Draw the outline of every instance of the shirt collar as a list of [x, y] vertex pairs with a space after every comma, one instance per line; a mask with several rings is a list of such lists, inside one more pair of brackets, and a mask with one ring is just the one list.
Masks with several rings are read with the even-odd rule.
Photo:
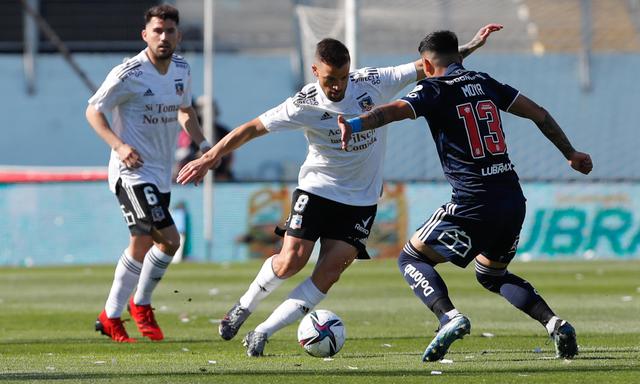
[[461, 63], [453, 63], [448, 66], [444, 76], [449, 76], [453, 74], [457, 71], [465, 70], [465, 69]]

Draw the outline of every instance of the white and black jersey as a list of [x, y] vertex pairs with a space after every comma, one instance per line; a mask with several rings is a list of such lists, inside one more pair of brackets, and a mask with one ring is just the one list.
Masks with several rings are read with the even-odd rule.
[[178, 120], [178, 109], [191, 106], [191, 80], [190, 67], [182, 57], [174, 54], [166, 75], [160, 74], [148, 58], [145, 49], [134, 57], [117, 66], [110, 72], [98, 91], [88, 100], [97, 110], [104, 113], [112, 112], [111, 128], [122, 141], [136, 149], [144, 162], [143, 166], [135, 169], [125, 167], [118, 157], [116, 152], [112, 150], [109, 165], [109, 188], [115, 193], [115, 185], [120, 177], [126, 185], [149, 183], [156, 185], [159, 191], [165, 193], [170, 191], [171, 181], [171, 174], [177, 137], [180, 127]]
[[341, 150], [341, 133], [337, 123], [337, 115], [341, 114], [348, 118], [355, 117], [379, 105], [387, 103], [403, 88], [418, 79], [414, 62], [400, 66], [380, 68], [364, 68], [351, 73], [344, 98], [337, 103], [328, 99], [317, 82], [308, 84], [298, 93], [281, 104], [259, 116], [266, 129], [273, 132], [297, 129], [303, 129], [309, 145], [307, 157], [300, 170], [298, 182], [300, 189], [334, 201], [349, 205], [364, 206], [376, 204], [382, 191], [382, 164], [384, 157], [386, 142], [386, 127], [359, 133], [353, 135], [347, 151]]

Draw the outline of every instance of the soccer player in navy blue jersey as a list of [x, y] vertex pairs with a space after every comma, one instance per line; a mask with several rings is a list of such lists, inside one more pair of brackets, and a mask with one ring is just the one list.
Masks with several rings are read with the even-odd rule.
[[427, 120], [446, 177], [453, 189], [451, 201], [440, 208], [416, 231], [399, 256], [398, 264], [405, 279], [416, 295], [440, 320], [440, 329], [423, 354], [423, 361], [436, 361], [443, 357], [452, 343], [470, 332], [470, 320], [458, 312], [449, 298], [446, 285], [434, 268], [438, 263], [449, 262], [464, 268], [474, 259], [477, 280], [483, 287], [502, 296], [513, 305], [541, 323], [554, 340], [558, 357], [573, 358], [578, 352], [575, 330], [568, 322], [557, 317], [530, 283], [506, 270], [515, 255], [520, 232], [525, 215], [525, 199], [516, 173], [508, 155], [499, 110], [532, 120], [542, 132], [561, 152], [576, 171], [587, 175], [592, 169], [590, 155], [575, 150], [562, 130], [548, 112], [510, 86], [496, 81], [488, 74], [464, 69], [458, 50], [457, 36], [451, 31], [437, 31], [426, 36], [418, 46], [426, 76], [405, 98], [378, 107], [358, 117], [347, 120], [339, 116], [343, 147], [359, 132], [374, 129], [395, 121], [423, 117]]

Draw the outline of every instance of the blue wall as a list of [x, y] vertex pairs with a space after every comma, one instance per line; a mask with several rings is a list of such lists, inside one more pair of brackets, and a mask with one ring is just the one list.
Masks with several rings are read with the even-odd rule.
[[[30, 265], [88, 263], [114, 263], [127, 244], [128, 232], [115, 197], [109, 192], [106, 183], [67, 183], [69, 184], [0, 185], [0, 265]], [[596, 258], [640, 258], [640, 184], [560, 184], [526, 183], [524, 189], [528, 202], [528, 210], [521, 236], [519, 259], [547, 258], [555, 259]], [[249, 232], [250, 227], [263, 229], [262, 235], [271, 236], [274, 223], [281, 223], [288, 212], [290, 194], [296, 185], [271, 183], [232, 183], [215, 185], [212, 261], [220, 262], [245, 260], [261, 256], [239, 239]], [[401, 185], [387, 185], [368, 244], [371, 254], [395, 256], [406, 240], [438, 207], [448, 201], [451, 187], [444, 183], [413, 183]], [[181, 201], [186, 202], [191, 218], [191, 259], [203, 261], [206, 254], [202, 231], [202, 189], [191, 186], [173, 188], [172, 206]], [[273, 241], [269, 239], [265, 242], [266, 256], [273, 253]]]

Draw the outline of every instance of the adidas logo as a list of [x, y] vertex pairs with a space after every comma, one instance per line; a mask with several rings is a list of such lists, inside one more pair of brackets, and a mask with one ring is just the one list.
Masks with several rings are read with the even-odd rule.
[[154, 94], [151, 89], [147, 89], [147, 91], [142, 95], [145, 96], [154, 96]]
[[326, 112], [322, 115], [321, 120], [324, 120], [331, 119], [333, 116], [327, 112]]

